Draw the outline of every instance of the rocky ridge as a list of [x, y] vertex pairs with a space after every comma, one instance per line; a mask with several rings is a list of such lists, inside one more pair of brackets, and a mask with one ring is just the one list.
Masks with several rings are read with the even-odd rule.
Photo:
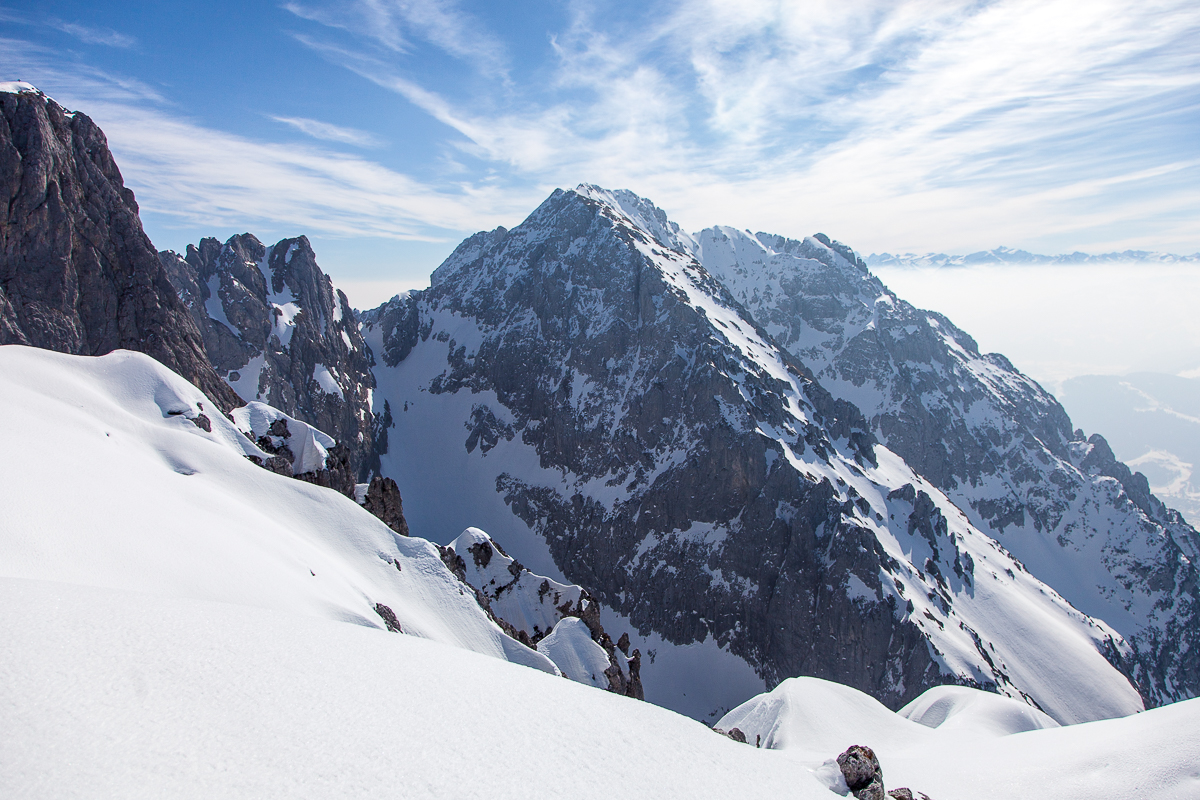
[[[561, 583], [533, 573], [509, 555], [485, 531], [469, 528], [443, 550], [443, 558], [463, 581], [478, 591], [481, 604], [498, 620], [509, 635], [534, 649], [545, 650], [568, 677], [638, 699], [645, 699], [640, 679], [640, 652], [636, 649], [630, 654], [627, 634], [615, 643], [601, 624], [599, 603], [583, 587]], [[565, 632], [559, 626], [565, 620], [576, 620], [583, 624], [579, 631], [586, 634], [586, 643], [570, 642], [572, 649], [587, 648], [605, 665], [590, 674], [576, 674], [567, 661], [557, 658], [556, 648], [544, 646], [546, 641]]]
[[998, 354], [981, 354], [974, 340], [941, 315], [917, 309], [888, 290], [851, 249], [820, 235], [800, 241], [728, 228], [710, 228], [695, 235], [687, 245], [786, 349], [809, 365], [826, 389], [861, 408], [877, 438], [945, 493], [967, 516], [1082, 611], [1106, 621], [1122, 634], [1130, 649], [1106, 652], [1135, 681], [1148, 706], [1200, 694], [1200, 672], [1191, 654], [1200, 646], [1200, 594], [1196, 570], [1200, 537], [1180, 516], [1152, 495], [1146, 479], [1115, 459], [1103, 437], [1074, 430], [1065, 411], [1053, 397]]
[[0, 183], [7, 210], [0, 223], [0, 344], [24, 344], [65, 353], [97, 356], [122, 348], [146, 353], [201, 388], [224, 412], [240, 404], [235, 393], [217, 376], [206, 356], [202, 335], [171, 287], [151, 243], [142, 228], [133, 192], [126, 188], [103, 133], [85, 113], [69, 111], [27, 84], [6, 84], [0, 94]]
[[351, 471], [359, 482], [378, 474], [377, 421], [371, 409], [372, 356], [363, 342], [356, 317], [344, 293], [334, 288], [330, 279], [319, 267], [308, 239], [302, 236], [267, 246], [250, 234], [240, 234], [222, 244], [211, 237], [188, 247], [185, 256], [167, 250], [158, 254], [167, 275], [203, 335], [205, 347], [215, 369], [245, 402], [262, 401], [327, 433], [344, 446]]

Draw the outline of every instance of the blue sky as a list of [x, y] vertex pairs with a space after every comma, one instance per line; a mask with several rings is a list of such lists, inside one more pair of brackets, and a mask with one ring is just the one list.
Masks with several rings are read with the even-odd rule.
[[165, 248], [248, 230], [267, 240], [304, 233], [314, 241], [321, 264], [366, 305], [399, 288], [417, 287], [463, 236], [480, 229], [515, 225], [555, 187], [590, 182], [647, 195], [689, 230], [720, 223], [802, 237], [821, 230], [863, 251], [966, 252], [1004, 245], [1042, 252], [1154, 249], [1188, 253], [1200, 251], [1200, 3], [1110, 0], [819, 2], [437, 2], [433, 0], [294, 0], [285, 3], [41, 1], [0, 4], [0, 79], [26, 79], [103, 126], [154, 242]]

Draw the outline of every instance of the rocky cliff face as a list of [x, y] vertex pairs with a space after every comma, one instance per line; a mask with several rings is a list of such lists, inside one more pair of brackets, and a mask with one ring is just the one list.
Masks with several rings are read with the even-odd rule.
[[[367, 339], [385, 363], [376, 368], [379, 398], [390, 402], [396, 451], [423, 454], [419, 464], [384, 457], [384, 468], [413, 500], [405, 510], [435, 524], [466, 502], [488, 530], [505, 529], [506, 547], [546, 561], [644, 634], [660, 635], [668, 647], [711, 641], [750, 664], [769, 685], [791, 675], [815, 675], [862, 688], [895, 708], [937, 683], [961, 682], [1024, 697], [1067, 718], [1141, 705], [1128, 684], [1097, 652], [1125, 647], [1108, 628], [1074, 610], [968, 522], [944, 495], [875, 441], [858, 409], [826, 392], [798, 359], [779, 348], [736, 299], [696, 261], [666, 215], [639, 197], [584, 187], [554, 194], [520, 226], [472, 236], [434, 273], [430, 290], [401, 297], [364, 317]], [[1051, 687], [1037, 675], [1051, 653], [1070, 652], [1076, 680]], [[1001, 632], [1015, 625], [1030, 633], [1019, 643]]]
[[347, 449], [352, 472], [363, 482], [379, 471], [370, 394], [375, 385], [371, 372], [372, 360], [347, 299], [320, 269], [307, 237], [286, 239], [267, 247], [251, 234], [241, 234], [222, 244], [210, 237], [187, 249], [185, 257], [168, 250], [159, 254], [166, 273], [198, 327], [214, 367], [245, 402], [261, 400], [328, 433]]
[[68, 111], [32, 87], [0, 92], [0, 189], [6, 204], [0, 230], [0, 344], [25, 344], [73, 354], [101, 355], [120, 348], [145, 352], [198, 386], [226, 411], [239, 404], [236, 394], [217, 376], [207, 360], [202, 336], [168, 281], [151, 242], [142, 230], [134, 194], [125, 187], [102, 132], [85, 114]]
[[949, 496], [980, 529], [992, 535], [1042, 579], [1057, 589], [1076, 607], [1113, 625], [1131, 646], [1128, 655], [1113, 660], [1134, 677], [1147, 704], [1159, 704], [1200, 694], [1200, 677], [1193, 654], [1200, 645], [1200, 605], [1196, 567], [1200, 546], [1195, 529], [1151, 495], [1146, 479], [1115, 460], [1103, 438], [1073, 430], [1067, 414], [1054, 398], [998, 354], [981, 354], [975, 342], [943, 316], [914, 308], [889, 291], [850, 249], [821, 236], [801, 241], [714, 227], [697, 234], [688, 246], [783, 346], [810, 366], [829, 391], [861, 408], [877, 438]]

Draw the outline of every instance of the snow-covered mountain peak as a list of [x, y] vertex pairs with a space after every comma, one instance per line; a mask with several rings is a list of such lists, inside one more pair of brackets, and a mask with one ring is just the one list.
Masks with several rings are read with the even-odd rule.
[[9, 93], [13, 94], [30, 93], [44, 96], [43, 92], [35, 86], [24, 81], [6, 81], [0, 83], [0, 93]]
[[[1031, 700], [1063, 720], [1107, 716], [1140, 707], [1136, 693], [1099, 651], [1123, 646], [1107, 626], [1079, 614], [971, 523], [942, 493], [874, 440], [854, 405], [831, 397], [690, 251], [667, 248], [646, 226], [668, 227], [635, 198], [585, 186], [582, 192], [557, 190], [517, 227], [471, 236], [442, 267], [431, 289], [364, 315], [367, 342], [385, 357], [376, 396], [389, 402], [395, 423], [383, 469], [405, 487], [406, 515], [414, 530], [432, 530], [460, 520], [498, 535], [507, 550], [541, 574], [584, 587], [605, 607], [605, 620], [635, 628], [642, 652], [659, 651], [660, 661], [643, 665], [648, 698], [704, 715], [738, 700], [743, 678], [705, 694], [696, 689], [698, 667], [678, 668], [676, 645], [704, 646], [709, 665], [740, 659], [767, 682], [812, 672], [874, 690], [897, 707], [937, 682], [963, 682]], [[818, 270], [848, 270], [864, 282], [853, 252], [826, 238], [775, 244], [813, 257], [776, 252], [748, 233], [735, 238], [758, 258]], [[487, 562], [478, 580], [499, 590], [515, 579], [501, 554], [479, 538], [458, 542]], [[1070, 652], [1076, 681], [1047, 681], [1039, 671], [1046, 654]], [[1012, 623], [1028, 633], [1020, 642], [1002, 633]], [[709, 705], [696, 708], [683, 694], [707, 696]], [[843, 635], [858, 643], [848, 655]]]
[[209, 359], [230, 387], [246, 402], [263, 401], [294, 418], [310, 420], [345, 446], [352, 471], [364, 482], [378, 469], [370, 394], [375, 384], [370, 372], [371, 360], [349, 301], [320, 269], [308, 238], [301, 236], [266, 245], [250, 233], [231, 236], [224, 244], [211, 237], [189, 246], [185, 257], [167, 250], [158, 255], [167, 275], [201, 331]]
[[609, 190], [592, 184], [582, 183], [574, 191], [579, 194], [601, 203], [625, 216], [638, 228], [647, 233], [662, 246], [680, 253], [695, 253], [696, 243], [693, 237], [668, 218], [665, 212], [650, 201], [628, 190]]

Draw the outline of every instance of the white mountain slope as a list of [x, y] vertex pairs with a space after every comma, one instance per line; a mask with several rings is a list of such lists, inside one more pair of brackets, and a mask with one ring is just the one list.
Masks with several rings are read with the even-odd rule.
[[434, 545], [422, 539], [398, 536], [351, 500], [332, 491], [274, 474], [251, 463], [245, 456], [266, 457], [194, 387], [147, 356], [121, 350], [100, 358], [76, 357], [16, 345], [0, 347], [0, 435], [7, 456], [0, 465], [0, 576], [112, 588], [160, 597], [183, 597], [252, 606], [382, 628], [386, 625], [377, 605], [391, 609], [404, 632], [556, 673], [549, 659], [504, 635], [442, 562]]
[[[1092, 800], [1101, 797], [1189, 800], [1200, 792], [1200, 701], [1188, 701], [1121, 719], [998, 737], [995, 709], [957, 701], [951, 718], [985, 734], [927, 728], [891, 713], [865, 695], [821, 681], [775, 719], [791, 736], [782, 750], [742, 745], [665, 709], [427, 640], [275, 610], [51, 582], [0, 577], [0, 796], [25, 800], [92, 798], [343, 798], [384, 797], [510, 800], [632, 798], [763, 797], [835, 800], [831, 770], [823, 764], [853, 743], [875, 747], [888, 788], [907, 786], [940, 799]], [[798, 681], [790, 681], [746, 707], [767, 705]], [[794, 713], [806, 710], [805, 726], [800, 730]]]
[[1034, 573], [1083, 611], [1112, 625], [1131, 646], [1124, 654], [1109, 651], [1135, 679], [1148, 703], [1167, 702], [1200, 694], [1200, 665], [1193, 654], [1200, 645], [1200, 605], [1196, 566], [1200, 545], [1195, 529], [1151, 494], [1146, 479], [1116, 461], [1103, 438], [1073, 430], [1066, 413], [1053, 397], [998, 354], [981, 354], [973, 340], [940, 314], [916, 309], [886, 288], [850, 249], [827, 239], [794, 240], [719, 227], [697, 233], [687, 244], [780, 344], [806, 363], [829, 392], [860, 407], [879, 439], [948, 495], [979, 529], [995, 537]]
[[[1099, 652], [1124, 647], [1109, 627], [1078, 612], [976, 528], [939, 491], [886, 449], [861, 440], [852, 407], [836, 404], [757, 325], [681, 244], [662, 234], [678, 228], [644, 200], [587, 186], [553, 195], [518, 228], [475, 235], [435, 272], [431, 290], [401, 298], [365, 316], [364, 337], [378, 357], [376, 408], [388, 401], [395, 419], [382, 469], [399, 481], [412, 528], [445, 541], [468, 525], [478, 523], [532, 570], [588, 587], [616, 616], [625, 615], [662, 659], [642, 666], [647, 699], [695, 714], [747, 698], [748, 682], [704, 683], [713, 665], [732, 654], [752, 665], [771, 684], [792, 674], [817, 673], [861, 683], [893, 701], [907, 701], [935, 682], [966, 682], [1025, 698], [1065, 722], [1128, 714], [1142, 707], [1136, 692]], [[701, 657], [689, 667], [662, 656], [689, 649]]]
[[973, 798], [1066, 800], [1104, 797], [1149, 800], [1182, 800], [1200, 795], [1200, 699], [1185, 701], [1125, 718], [1060, 727], [1044, 715], [1012, 700], [960, 687], [935, 687], [896, 714], [861, 692], [811, 677], [786, 680], [771, 692], [752, 699], [723, 717], [716, 725], [725, 731], [737, 726], [751, 742], [793, 756], [833, 788], [841, 776], [836, 764], [827, 763], [832, 751], [842, 752], [850, 743], [870, 746], [878, 757], [886, 788], [908, 787], [938, 800]]

